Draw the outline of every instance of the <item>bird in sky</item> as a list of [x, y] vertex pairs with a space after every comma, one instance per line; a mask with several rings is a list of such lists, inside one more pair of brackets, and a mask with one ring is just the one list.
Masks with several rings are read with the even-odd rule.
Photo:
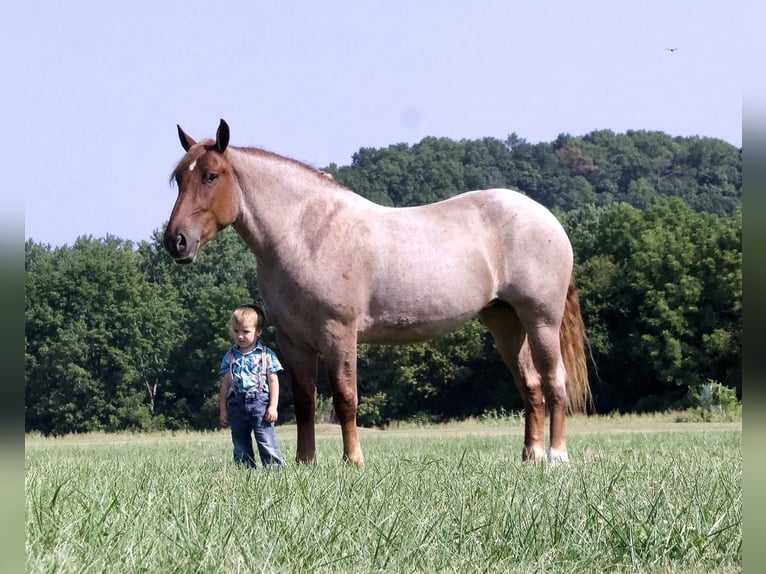
[[664, 49], [672, 53], [680, 49], [678, 48], [666, 48]]

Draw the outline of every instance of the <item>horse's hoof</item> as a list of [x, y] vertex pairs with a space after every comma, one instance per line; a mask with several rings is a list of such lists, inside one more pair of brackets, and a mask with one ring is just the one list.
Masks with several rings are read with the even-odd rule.
[[547, 454], [547, 461], [549, 466], [552, 467], [562, 464], [569, 464], [569, 459], [567, 451], [563, 451], [555, 449], [549, 448]]
[[543, 449], [538, 448], [528, 449], [525, 447], [522, 453], [522, 463], [534, 465], [532, 464], [542, 463], [546, 462], [546, 455]]
[[350, 457], [344, 454], [342, 459], [345, 464], [353, 466], [360, 469], [364, 468], [364, 457]]

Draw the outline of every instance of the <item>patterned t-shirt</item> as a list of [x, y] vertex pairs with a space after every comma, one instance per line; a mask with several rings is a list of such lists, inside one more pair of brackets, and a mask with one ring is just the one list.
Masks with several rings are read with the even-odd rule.
[[[231, 384], [236, 392], [250, 392], [255, 391], [268, 393], [269, 391], [266, 375], [284, 370], [276, 355], [272, 350], [259, 341], [251, 351], [243, 354], [237, 345], [233, 345], [223, 358], [219, 370], [220, 375], [230, 372], [232, 376]], [[263, 371], [264, 361], [265, 352], [265, 372]]]

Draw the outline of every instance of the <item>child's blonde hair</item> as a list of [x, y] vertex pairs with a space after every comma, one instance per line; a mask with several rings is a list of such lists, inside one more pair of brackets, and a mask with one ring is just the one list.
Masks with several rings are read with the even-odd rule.
[[250, 305], [241, 305], [234, 309], [230, 318], [230, 327], [233, 332], [236, 325], [240, 325], [246, 322], [254, 321], [258, 333], [263, 331], [265, 320], [265, 314], [262, 308], [256, 305], [248, 304]]

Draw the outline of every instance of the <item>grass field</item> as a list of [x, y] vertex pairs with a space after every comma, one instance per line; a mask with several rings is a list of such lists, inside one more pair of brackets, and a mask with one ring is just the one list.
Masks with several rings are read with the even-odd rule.
[[[447, 425], [411, 426], [361, 432], [367, 465], [363, 471], [342, 465], [340, 431], [335, 425], [318, 427], [319, 466], [291, 465], [283, 471], [251, 471], [233, 468], [229, 433], [98, 434], [52, 438], [30, 435], [25, 440], [26, 572], [296, 572], [608, 572], [725, 573], [742, 571], [742, 423], [675, 423], [671, 417], [595, 417], [570, 419], [568, 437], [571, 465], [553, 468], [521, 465], [522, 419], [502, 417]], [[295, 427], [279, 426], [278, 435], [283, 452], [291, 460], [295, 451]]]

